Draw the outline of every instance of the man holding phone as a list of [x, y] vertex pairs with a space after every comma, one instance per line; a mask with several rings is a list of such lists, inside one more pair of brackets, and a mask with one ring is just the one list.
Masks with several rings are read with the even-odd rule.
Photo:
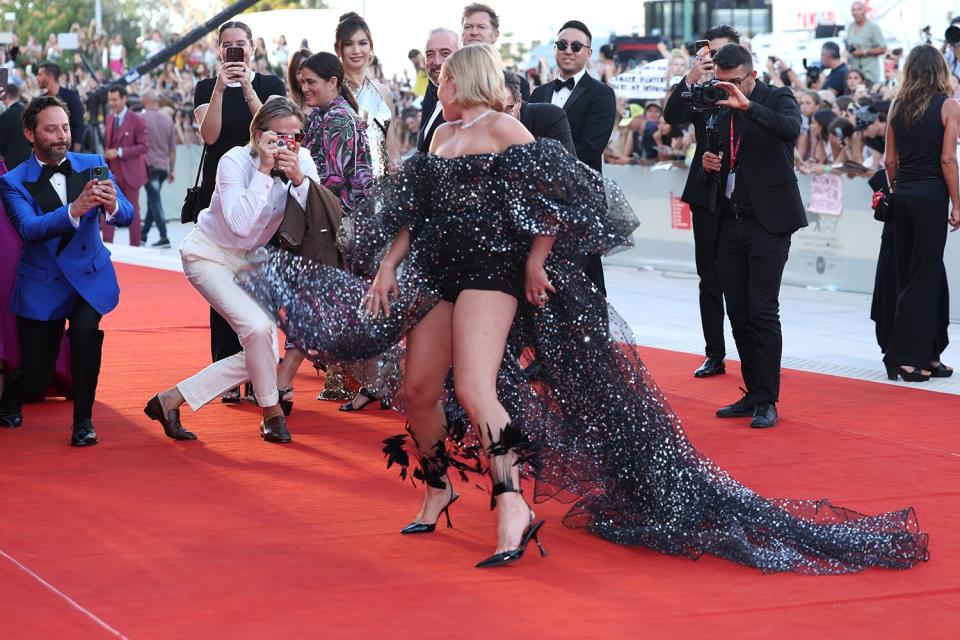
[[[139, 203], [140, 188], [146, 183], [148, 178], [146, 156], [150, 148], [149, 132], [145, 119], [139, 114], [127, 108], [127, 94], [126, 87], [122, 85], [114, 85], [108, 89], [108, 105], [110, 110], [105, 123], [106, 148], [104, 154], [123, 194], [132, 205], [134, 210], [133, 220], [129, 228], [130, 246], [141, 246], [141, 221]], [[103, 228], [104, 242], [113, 243], [113, 226], [108, 225]]]
[[691, 206], [695, 248], [695, 260], [697, 272], [700, 279], [699, 300], [702, 329], [705, 341], [705, 361], [693, 374], [698, 378], [710, 377], [725, 373], [724, 304], [717, 263], [716, 246], [718, 214], [710, 211], [709, 192], [697, 178], [702, 166], [702, 157], [708, 145], [704, 113], [694, 111], [681, 101], [681, 94], [695, 84], [712, 78], [714, 71], [712, 56], [727, 43], [739, 44], [740, 34], [728, 24], [710, 28], [695, 45], [697, 56], [685, 78], [679, 82], [669, 97], [663, 111], [664, 120], [671, 125], [695, 124], [696, 150], [681, 199]]
[[99, 443], [91, 418], [100, 368], [104, 334], [98, 326], [103, 315], [115, 308], [119, 300], [119, 288], [109, 252], [101, 242], [99, 214], [104, 212], [107, 225], [129, 226], [134, 211], [98, 155], [69, 152], [72, 142], [67, 105], [56, 96], [41, 96], [30, 101], [23, 114], [23, 132], [35, 151], [28, 160], [0, 178], [0, 196], [12, 224], [23, 243], [10, 310], [17, 317], [22, 367], [7, 378], [0, 407], [0, 427], [15, 428], [22, 424], [22, 403], [41, 399], [53, 375], [64, 325], [69, 321], [68, 336], [71, 347], [71, 370], [74, 381], [72, 446], [82, 447]]

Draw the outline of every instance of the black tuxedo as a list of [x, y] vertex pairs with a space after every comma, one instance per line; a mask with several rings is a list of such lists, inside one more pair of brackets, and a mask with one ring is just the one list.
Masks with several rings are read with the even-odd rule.
[[[577, 83], [563, 105], [563, 109], [566, 113], [578, 159], [597, 171], [602, 173], [603, 154], [614, 128], [616, 117], [616, 100], [613, 89], [585, 73]], [[586, 257], [584, 271], [605, 297], [606, 293], [600, 254], [592, 254]], [[538, 87], [532, 92], [529, 103], [551, 103], [554, 92], [553, 82]]]
[[[719, 118], [720, 146], [723, 156], [720, 185], [726, 185], [731, 168], [731, 126], [735, 140], [739, 140], [733, 195], [729, 200], [721, 193], [718, 247], [718, 265], [728, 313], [741, 361], [741, 369], [748, 392], [756, 402], [778, 402], [782, 343], [778, 297], [784, 267], [788, 257], [792, 233], [807, 224], [793, 163], [794, 143], [800, 132], [801, 116], [797, 102], [790, 89], [773, 89], [759, 81], [750, 95], [750, 108], [745, 112], [724, 110]], [[706, 184], [707, 172], [700, 170]]]
[[[578, 158], [596, 171], [602, 171], [602, 157], [614, 128], [616, 117], [616, 101], [613, 89], [585, 73], [572, 91], [563, 106], [567, 116]], [[551, 103], [554, 92], [553, 83], [548, 83], [533, 90], [529, 102], [534, 103]]]
[[549, 103], [531, 103], [521, 102], [520, 121], [535, 138], [551, 138], [560, 142], [573, 155], [577, 155], [570, 127], [565, 111], [561, 108]]
[[22, 102], [18, 101], [11, 104], [0, 116], [0, 155], [9, 171], [30, 157], [33, 149], [24, 136], [21, 118], [25, 108]]
[[702, 329], [705, 342], [705, 354], [708, 358], [721, 359], [725, 358], [724, 317], [723, 293], [717, 265], [716, 244], [719, 212], [709, 210], [709, 190], [700, 177], [703, 153], [708, 149], [706, 125], [703, 113], [692, 110], [681, 101], [681, 94], [690, 88], [683, 79], [670, 94], [663, 110], [663, 116], [666, 122], [672, 125], [694, 124], [696, 139], [696, 148], [681, 199], [691, 206], [695, 248], [695, 263], [699, 281], [699, 305]]
[[442, 112], [438, 115], [433, 124], [428, 131], [428, 125], [438, 103], [437, 92], [437, 87], [430, 81], [427, 90], [422, 101], [420, 128], [417, 145], [418, 151], [422, 153], [429, 152], [430, 147], [434, 133], [439, 126], [445, 122]]

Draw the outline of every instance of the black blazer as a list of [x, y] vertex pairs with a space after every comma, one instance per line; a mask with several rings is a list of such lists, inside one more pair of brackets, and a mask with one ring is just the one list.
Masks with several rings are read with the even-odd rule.
[[702, 155], [708, 148], [708, 144], [705, 121], [702, 113], [693, 110], [681, 102], [681, 94], [690, 88], [684, 78], [674, 89], [670, 94], [663, 110], [664, 120], [669, 124], [678, 126], [692, 123], [695, 129], [696, 143], [696, 150], [682, 195], [681, 200], [693, 206], [705, 208], [709, 207], [709, 189], [705, 188], [698, 176], [702, 167]]
[[[574, 88], [563, 107], [568, 119], [578, 159], [597, 171], [602, 171], [602, 157], [614, 128], [616, 116], [616, 100], [612, 88], [585, 74]], [[533, 89], [530, 100], [531, 103], [551, 103], [554, 91], [552, 82]]]
[[530, 103], [522, 102], [521, 107], [520, 119], [522, 123], [533, 136], [538, 139], [546, 137], [557, 140], [572, 154], [576, 157], [576, 150], [567, 116], [563, 109], [550, 103]]
[[72, 141], [72, 145], [82, 145], [86, 126], [84, 122], [84, 107], [79, 95], [76, 91], [64, 87], [60, 87], [57, 96], [63, 100], [67, 105], [69, 110], [69, 119]]
[[23, 127], [21, 118], [25, 108], [22, 102], [18, 101], [11, 104], [0, 116], [0, 155], [9, 171], [30, 157], [33, 149], [23, 134]]
[[421, 104], [421, 113], [420, 130], [418, 136], [417, 148], [419, 152], [424, 153], [429, 152], [430, 147], [434, 133], [439, 126], [445, 122], [442, 111], [437, 117], [429, 131], [427, 130], [427, 126], [438, 102], [437, 95], [437, 88], [432, 82], [428, 82], [428, 87]]
[[[794, 149], [801, 125], [800, 109], [791, 89], [785, 88], [772, 88], [759, 80], [750, 97], [751, 107], [744, 114], [745, 119], [738, 158], [737, 187], [745, 183], [751, 204], [762, 227], [770, 233], [792, 233], [808, 224], [794, 168]], [[729, 169], [731, 112], [725, 109], [721, 113], [719, 121], [720, 145], [723, 156], [720, 184], [724, 186]], [[703, 187], [708, 189], [709, 181], [708, 174], [701, 168], [699, 174]]]

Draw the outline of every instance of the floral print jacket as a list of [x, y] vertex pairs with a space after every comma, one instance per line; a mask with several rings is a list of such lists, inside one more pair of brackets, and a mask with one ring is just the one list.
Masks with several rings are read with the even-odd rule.
[[308, 149], [316, 164], [321, 183], [338, 197], [341, 203], [343, 215], [348, 216], [353, 212], [360, 201], [372, 193], [373, 181], [369, 146], [364, 124], [350, 105], [343, 97], [337, 96], [321, 109], [315, 109], [308, 118], [308, 125], [303, 144]]

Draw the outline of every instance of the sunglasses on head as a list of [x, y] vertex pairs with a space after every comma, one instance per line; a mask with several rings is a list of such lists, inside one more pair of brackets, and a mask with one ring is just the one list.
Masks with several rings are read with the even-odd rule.
[[579, 53], [583, 48], [589, 48], [589, 46], [578, 41], [576, 41], [569, 43], [564, 40], [559, 40], [555, 42], [556, 48], [560, 51], [566, 51], [568, 47], [575, 53]]

